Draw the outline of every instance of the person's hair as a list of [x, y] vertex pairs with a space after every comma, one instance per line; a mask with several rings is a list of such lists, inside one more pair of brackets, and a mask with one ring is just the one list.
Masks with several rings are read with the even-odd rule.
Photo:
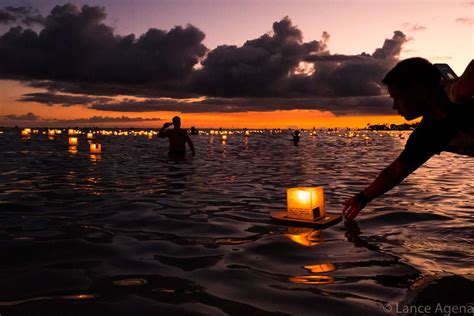
[[180, 122], [180, 117], [178, 116], [176, 116], [172, 118], [172, 120], [173, 122], [178, 121]]
[[382, 81], [386, 86], [391, 85], [409, 89], [415, 88], [423, 85], [429, 88], [437, 88], [441, 79], [441, 75], [435, 67], [434, 65], [424, 58], [416, 57], [415, 58], [411, 58], [401, 61], [385, 75]]

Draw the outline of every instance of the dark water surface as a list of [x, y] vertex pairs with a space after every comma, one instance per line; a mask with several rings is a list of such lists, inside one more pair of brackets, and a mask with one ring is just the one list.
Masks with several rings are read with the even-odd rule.
[[408, 134], [368, 133], [370, 139], [339, 137], [335, 134], [320, 133], [316, 138], [305, 134], [296, 148], [288, 134], [254, 134], [246, 141], [242, 135], [230, 135], [227, 144], [221, 144], [220, 137], [206, 135], [192, 136], [198, 154], [181, 163], [170, 162], [167, 158], [167, 140], [128, 136], [97, 136], [95, 140], [103, 145], [103, 155], [91, 158], [84, 135], [79, 136], [78, 152], [69, 152], [65, 135], [52, 141], [44, 135], [34, 135], [29, 139], [20, 139], [19, 130], [4, 129], [0, 137], [0, 251], [0, 315], [157, 315], [161, 314], [206, 315], [266, 315], [387, 315], [383, 307], [407, 300], [425, 280], [441, 279], [455, 275], [459, 283], [447, 281], [447, 288], [461, 291], [472, 290], [474, 251], [474, 186], [473, 175], [474, 159], [445, 153], [435, 157], [382, 199], [374, 200], [352, 225], [339, 224], [321, 231], [276, 225], [269, 220], [269, 212], [286, 209], [286, 188], [300, 186], [324, 186], [327, 211], [340, 212], [342, 202], [365, 187], [402, 150]]

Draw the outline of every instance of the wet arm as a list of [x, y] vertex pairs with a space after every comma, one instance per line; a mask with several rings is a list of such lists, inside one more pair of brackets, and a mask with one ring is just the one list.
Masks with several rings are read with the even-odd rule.
[[409, 175], [413, 172], [425, 162], [429, 157], [423, 160], [421, 160], [415, 163], [407, 163], [401, 161], [400, 157], [399, 157], [382, 171], [377, 177], [367, 188], [363, 190], [363, 194], [366, 196], [369, 201], [382, 195], [400, 183]]

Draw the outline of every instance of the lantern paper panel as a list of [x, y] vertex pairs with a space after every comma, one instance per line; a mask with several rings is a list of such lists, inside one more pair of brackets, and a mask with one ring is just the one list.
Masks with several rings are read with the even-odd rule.
[[287, 190], [287, 206], [288, 218], [302, 219], [309, 220], [315, 220], [324, 216], [325, 215], [324, 198], [324, 191], [322, 187], [299, 187], [297, 188], [291, 188]]

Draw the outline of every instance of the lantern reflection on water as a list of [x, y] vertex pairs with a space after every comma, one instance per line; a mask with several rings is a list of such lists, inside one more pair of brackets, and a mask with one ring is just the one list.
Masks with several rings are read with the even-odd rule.
[[290, 277], [289, 280], [290, 282], [300, 284], [310, 284], [317, 285], [330, 284], [334, 283], [334, 277], [327, 275], [308, 275], [304, 276], [298, 276]]
[[296, 188], [291, 188], [287, 190], [287, 206], [288, 218], [303, 219], [310, 220], [314, 220], [322, 217], [325, 215], [324, 198], [324, 191], [322, 187], [298, 187]]
[[317, 230], [309, 228], [289, 227], [288, 232], [284, 235], [291, 240], [303, 246], [310, 247], [321, 244], [324, 241], [321, 237], [321, 230]]
[[72, 154], [77, 154], [78, 152], [77, 146], [69, 146], [68, 152]]

